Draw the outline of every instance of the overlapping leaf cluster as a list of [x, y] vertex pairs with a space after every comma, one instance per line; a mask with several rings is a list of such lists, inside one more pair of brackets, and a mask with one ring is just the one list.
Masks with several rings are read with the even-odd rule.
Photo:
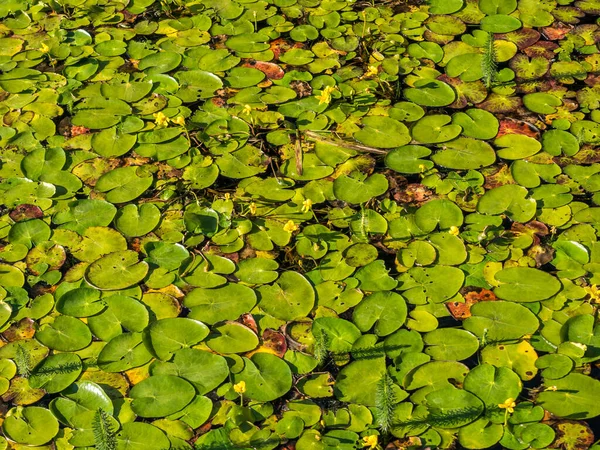
[[600, 29], [598, 0], [446, 0], [374, 2], [343, 0], [4, 0], [0, 1], [0, 373], [1, 448], [136, 450], [260, 448], [264, 449], [423, 448], [591, 448], [594, 438], [590, 427], [600, 414], [598, 370], [600, 334], [597, 318], [600, 285]]

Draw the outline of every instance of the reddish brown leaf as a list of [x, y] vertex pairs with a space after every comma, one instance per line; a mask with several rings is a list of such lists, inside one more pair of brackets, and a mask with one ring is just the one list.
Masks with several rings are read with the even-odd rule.
[[251, 313], [244, 313], [240, 318], [240, 322], [244, 325], [249, 328], [253, 331], [258, 334], [258, 328], [255, 320]]
[[17, 323], [12, 324], [9, 328], [2, 333], [2, 337], [9, 342], [20, 340], [33, 338], [35, 331], [34, 325], [35, 321], [30, 318], [23, 318]]
[[493, 292], [487, 289], [477, 288], [472, 288], [474, 289], [464, 295], [465, 302], [447, 302], [446, 305], [453, 317], [458, 320], [463, 320], [471, 316], [471, 312], [470, 312], [472, 305], [480, 302], [497, 300], [497, 298]]
[[502, 34], [497, 34], [495, 38], [503, 40], [508, 40], [512, 42], [520, 48], [518, 49], [524, 49], [533, 45], [538, 42], [541, 36], [539, 32], [533, 29], [529, 28], [524, 28], [519, 30], [508, 33]]
[[549, 59], [555, 58], [554, 50], [558, 48], [558, 45], [553, 42], [549, 41], [540, 41], [535, 44], [526, 48], [523, 50], [526, 55], [530, 57], [540, 56]]
[[278, 65], [274, 63], [269, 62], [257, 61], [251, 61], [242, 65], [246, 67], [254, 68], [261, 71], [265, 74], [268, 79], [274, 80], [278, 80], [284, 77], [285, 73], [283, 69]]
[[38, 219], [43, 217], [43, 211], [38, 206], [30, 204], [22, 204], [17, 206], [14, 210], [9, 213], [10, 218], [15, 222], [19, 222], [32, 219]]
[[71, 126], [71, 128], [70, 133], [72, 137], [76, 136], [89, 133], [90, 130], [87, 128], [83, 126]]
[[552, 27], [548, 27], [542, 28], [542, 33], [546, 39], [551, 40], [561, 40], [570, 32], [573, 27], [571, 26], [565, 25], [559, 22], [558, 22]]
[[275, 354], [282, 359], [287, 350], [287, 344], [285, 336], [281, 333], [271, 329], [266, 329], [263, 333], [262, 338], [264, 347], [271, 349]]
[[540, 131], [533, 125], [525, 121], [508, 118], [500, 121], [499, 131], [496, 137], [497, 139], [507, 134], [519, 134], [538, 139], [540, 135]]
[[403, 188], [398, 189], [393, 195], [394, 199], [399, 202], [408, 204], [413, 203], [419, 204], [428, 200], [433, 196], [433, 192], [425, 186], [421, 184], [417, 183], [409, 184]]

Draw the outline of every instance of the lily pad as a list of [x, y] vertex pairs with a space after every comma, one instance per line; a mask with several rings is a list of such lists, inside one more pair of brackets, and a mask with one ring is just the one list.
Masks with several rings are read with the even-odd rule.
[[250, 310], [256, 305], [257, 299], [255, 292], [249, 288], [239, 284], [228, 283], [226, 285], [209, 289], [195, 289], [188, 293], [184, 300], [184, 305], [191, 310], [190, 317], [207, 323], [212, 324], [225, 320], [235, 320], [243, 313]]
[[246, 388], [246, 396], [251, 399], [262, 402], [274, 400], [285, 395], [291, 387], [292, 383], [292, 377], [290, 368], [286, 362], [274, 355], [267, 353], [257, 353], [250, 358], [243, 358], [244, 362], [244, 367], [242, 371], [233, 375], [235, 384], [244, 381]]
[[354, 134], [355, 139], [366, 145], [378, 148], [390, 148], [399, 147], [409, 143], [411, 139], [408, 129], [403, 123], [392, 118], [381, 116], [371, 116], [363, 118], [362, 123], [365, 126], [361, 130]]
[[188, 318], [166, 318], [152, 323], [148, 329], [150, 343], [152, 350], [157, 357], [162, 360], [169, 360], [175, 352], [183, 348], [188, 348], [203, 340], [209, 333], [208, 327], [199, 321]]
[[104, 256], [90, 265], [87, 271], [87, 276], [90, 283], [100, 289], [107, 290], [115, 290], [127, 288], [136, 284], [144, 278], [148, 271], [148, 263], [138, 261], [138, 254], [128, 249], [127, 251], [117, 252]]
[[556, 294], [561, 288], [561, 283], [554, 277], [547, 273], [537, 269], [522, 267], [511, 267], [495, 273], [495, 277], [501, 284], [494, 291], [499, 298], [519, 302], [532, 302], [546, 299]]
[[39, 446], [47, 443], [57, 435], [59, 430], [59, 425], [58, 421], [50, 411], [41, 407], [32, 406], [30, 407], [19, 407], [9, 410], [2, 425], [3, 430], [7, 437], [20, 444], [34, 446]]
[[274, 317], [288, 321], [303, 317], [311, 311], [314, 305], [315, 297], [314, 289], [305, 277], [296, 272], [283, 272], [274, 284], [270, 285], [266, 285], [258, 287], [259, 299], [259, 307]]
[[179, 377], [167, 375], [161, 375], [159, 376], [152, 376], [135, 385], [131, 390], [129, 394], [133, 401], [131, 405], [133, 411], [141, 417], [164, 417], [179, 411], [189, 404], [195, 395], [195, 391], [192, 385]]

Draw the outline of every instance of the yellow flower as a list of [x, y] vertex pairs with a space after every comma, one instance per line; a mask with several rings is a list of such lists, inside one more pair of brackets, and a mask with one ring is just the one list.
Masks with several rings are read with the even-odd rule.
[[307, 199], [303, 201], [302, 212], [305, 213], [309, 212], [312, 208], [313, 203], [311, 199]]
[[43, 53], [48, 53], [50, 51], [50, 47], [44, 43], [42, 41], [40, 51]]
[[242, 114], [249, 115], [251, 114], [252, 108], [250, 105], [246, 104], [243, 108]]
[[598, 288], [598, 286], [594, 284], [590, 286], [584, 287], [584, 291], [590, 296], [590, 300], [594, 303], [599, 301], [597, 300], [600, 300], [600, 288]]
[[377, 448], [378, 444], [378, 436], [376, 435], [372, 435], [368, 436], [364, 436], [363, 439], [363, 447], [368, 447], [371, 449]]
[[457, 236], [460, 232], [459, 228], [455, 226], [451, 226], [449, 230], [449, 233], [454, 236]]
[[420, 164], [418, 167], [421, 173], [425, 172], [426, 168], [427, 167], [423, 164]]
[[257, 210], [256, 204], [253, 202], [251, 202], [249, 206], [250, 213], [253, 215], [255, 215]]
[[331, 94], [335, 89], [334, 87], [330, 86], [326, 86], [322, 91], [320, 95], [316, 96], [317, 99], [319, 99], [319, 105], [322, 104], [329, 104], [331, 100]]
[[182, 116], [178, 116], [173, 122], [178, 125], [183, 126], [185, 125], [185, 118]]
[[159, 127], [167, 126], [170, 121], [170, 120], [164, 113], [160, 112], [156, 113], [153, 114], [153, 115], [155, 119], [155, 124]]
[[289, 220], [285, 225], [283, 228], [286, 232], [292, 233], [300, 228], [291, 220]]
[[513, 398], [508, 398], [504, 403], [498, 404], [498, 407], [502, 409], [506, 409], [509, 413], [513, 413], [516, 406], [516, 404]]
[[235, 392], [241, 395], [243, 395], [246, 391], [246, 385], [245, 381], [240, 381], [240, 382], [234, 385], [233, 388]]
[[379, 71], [377, 66], [372, 65], [370, 66], [369, 66], [367, 71], [364, 75], [364, 77], [371, 77], [377, 75]]

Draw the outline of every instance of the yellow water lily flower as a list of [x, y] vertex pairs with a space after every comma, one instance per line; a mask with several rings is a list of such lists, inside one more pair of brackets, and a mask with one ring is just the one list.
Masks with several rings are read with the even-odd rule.
[[376, 75], [379, 73], [378, 66], [370, 65], [368, 68], [367, 72], [365, 72], [364, 77], [371, 77]]
[[316, 96], [316, 97], [319, 101], [319, 105], [322, 104], [329, 104], [331, 100], [331, 94], [335, 89], [335, 87], [330, 86], [326, 86], [322, 91], [320, 95]]
[[363, 439], [363, 447], [368, 447], [371, 449], [375, 449], [378, 445], [378, 436], [376, 435], [372, 435], [368, 436], [364, 436]]
[[250, 115], [252, 110], [252, 107], [250, 105], [246, 104], [245, 106], [244, 104], [243, 110], [241, 114]]
[[183, 126], [185, 125], [185, 118], [182, 116], [178, 116], [177, 118], [173, 120], [174, 123], [178, 125]]
[[43, 53], [48, 53], [50, 51], [50, 47], [44, 43], [42, 41], [40, 51]]
[[242, 395], [246, 392], [246, 384], [244, 380], [241, 381], [233, 386], [234, 391], [239, 394]]
[[304, 213], [308, 213], [312, 208], [313, 203], [311, 199], [307, 199], [303, 201], [302, 212]]
[[590, 297], [591, 302], [595, 303], [599, 301], [600, 299], [600, 288], [595, 284], [593, 284], [593, 285], [585, 287], [584, 286], [584, 290]]
[[513, 398], [508, 398], [504, 403], [498, 404], [499, 408], [507, 410], [508, 413], [513, 413], [516, 406], [516, 403]]
[[292, 233], [300, 228], [291, 220], [289, 220], [285, 225], [283, 228], [286, 232]]
[[153, 114], [153, 115], [155, 119], [155, 124], [159, 127], [167, 126], [170, 121], [170, 120], [164, 113], [160, 112], [156, 113]]
[[255, 202], [251, 202], [249, 206], [250, 213], [255, 216], [257, 209]]
[[459, 228], [455, 226], [451, 226], [449, 230], [449, 233], [454, 236], [460, 235], [459, 234], [460, 232]]

